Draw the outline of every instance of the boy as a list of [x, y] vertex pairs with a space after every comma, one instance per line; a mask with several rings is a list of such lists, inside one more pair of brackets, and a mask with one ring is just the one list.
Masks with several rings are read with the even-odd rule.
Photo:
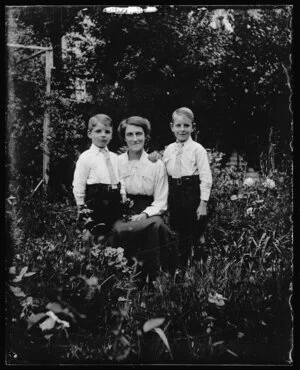
[[[97, 114], [89, 119], [87, 136], [92, 140], [91, 147], [80, 155], [75, 168], [73, 183], [73, 193], [76, 201], [78, 212], [78, 221], [84, 220], [84, 225], [83, 238], [86, 242], [92, 236], [97, 237], [105, 235], [112, 227], [114, 223], [121, 215], [121, 196], [125, 201], [125, 191], [123, 185], [121, 188], [118, 171], [118, 156], [114, 153], [110, 152], [107, 147], [112, 138], [112, 121], [110, 117], [104, 114]], [[83, 216], [88, 214], [88, 218]]]
[[194, 129], [194, 114], [189, 108], [183, 107], [174, 111], [172, 115], [171, 129], [177, 141], [168, 146], [164, 151], [163, 160], [165, 164], [169, 178], [169, 193], [168, 202], [171, 228], [178, 232], [179, 236], [179, 248], [182, 264], [186, 266], [192, 245], [195, 245], [195, 258], [199, 259], [203, 245], [205, 241], [203, 234], [205, 227], [207, 212], [207, 203], [209, 199], [212, 183], [212, 177], [206, 150], [202, 145], [192, 140], [191, 135]]

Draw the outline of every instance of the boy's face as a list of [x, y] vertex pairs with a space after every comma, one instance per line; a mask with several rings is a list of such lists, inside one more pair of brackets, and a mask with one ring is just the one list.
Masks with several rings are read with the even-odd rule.
[[175, 114], [173, 120], [173, 122], [171, 122], [171, 129], [176, 137], [177, 141], [182, 143], [188, 140], [191, 135], [193, 131], [193, 125], [191, 120], [187, 117], [183, 115], [179, 115]]
[[93, 144], [100, 148], [105, 148], [111, 140], [112, 138], [112, 128], [100, 122], [95, 126], [94, 126], [92, 130], [88, 131], [88, 137], [91, 139]]

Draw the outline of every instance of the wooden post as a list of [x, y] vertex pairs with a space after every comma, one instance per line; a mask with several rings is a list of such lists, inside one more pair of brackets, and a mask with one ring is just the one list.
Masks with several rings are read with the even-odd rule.
[[46, 50], [46, 62], [45, 69], [46, 91], [46, 104], [44, 116], [43, 129], [43, 172], [44, 190], [47, 190], [49, 179], [50, 157], [50, 153], [48, 143], [48, 138], [50, 131], [50, 110], [49, 101], [51, 90], [51, 69], [53, 66], [53, 50]]
[[44, 189], [46, 190], [48, 185], [49, 179], [49, 175], [50, 153], [48, 143], [48, 138], [50, 131], [50, 110], [49, 99], [51, 91], [51, 70], [53, 67], [53, 51], [52, 47], [46, 47], [34, 46], [30, 45], [14, 44], [8, 43], [7, 45], [8, 47], [29, 49], [34, 50], [40, 50], [36, 53], [27, 58], [23, 59], [19, 62], [17, 64], [21, 63], [37, 56], [44, 52], [46, 53], [45, 75], [46, 85], [46, 104], [44, 116], [43, 129], [43, 177]]

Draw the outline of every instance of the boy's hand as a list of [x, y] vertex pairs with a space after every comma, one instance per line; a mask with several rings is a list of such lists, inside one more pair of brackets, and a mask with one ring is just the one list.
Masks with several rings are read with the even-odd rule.
[[122, 203], [126, 203], [127, 202], [127, 198], [126, 194], [121, 194], [122, 199]]
[[207, 202], [202, 200], [201, 201], [196, 211], [197, 216], [197, 220], [199, 220], [201, 216], [202, 217], [207, 216]]
[[148, 159], [152, 162], [156, 162], [157, 160], [162, 159], [162, 158], [161, 154], [156, 151], [154, 151], [148, 155]]

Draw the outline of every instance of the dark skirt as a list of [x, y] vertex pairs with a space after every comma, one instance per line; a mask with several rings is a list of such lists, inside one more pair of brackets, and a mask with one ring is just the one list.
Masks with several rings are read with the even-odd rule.
[[[127, 258], [136, 257], [138, 260], [143, 262], [143, 272], [149, 275], [150, 278], [155, 278], [161, 268], [174, 272], [177, 259], [177, 245], [173, 234], [168, 226], [164, 222], [160, 216], [153, 216], [141, 221], [126, 221], [118, 220], [113, 227], [112, 240], [112, 245], [114, 248], [123, 247]], [[134, 203], [131, 209], [131, 214], [139, 214], [153, 202], [153, 197], [134, 195], [127, 195]]]

